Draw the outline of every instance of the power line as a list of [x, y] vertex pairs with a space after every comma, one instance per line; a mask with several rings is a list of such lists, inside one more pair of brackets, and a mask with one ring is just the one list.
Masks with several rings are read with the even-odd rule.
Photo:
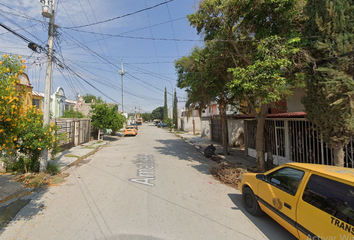
[[168, 0], [167, 2], [163, 2], [147, 8], [143, 9], [130, 13], [124, 15], [109, 19], [101, 21], [94, 23], [84, 25], [73, 27], [61, 27], [64, 28], [69, 29], [80, 28], [84, 27], [91, 26], [107, 22], [122, 18], [136, 14], [151, 9], [155, 8], [161, 5], [163, 5], [169, 2], [173, 1], [175, 0]]

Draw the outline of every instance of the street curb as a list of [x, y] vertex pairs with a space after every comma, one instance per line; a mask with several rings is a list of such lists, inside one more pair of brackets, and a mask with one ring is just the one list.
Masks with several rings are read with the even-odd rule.
[[[60, 172], [63, 172], [76, 165], [88, 157], [96, 153], [97, 152], [103, 147], [109, 144], [109, 142], [105, 142], [105, 144], [98, 145], [94, 150], [80, 157], [75, 161], [71, 163], [67, 166], [63, 167]], [[96, 144], [93, 144], [89, 146], [95, 145]]]

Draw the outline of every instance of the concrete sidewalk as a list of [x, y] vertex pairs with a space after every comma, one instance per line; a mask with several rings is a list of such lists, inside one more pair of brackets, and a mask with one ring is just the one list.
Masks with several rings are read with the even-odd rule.
[[[0, 175], [0, 216], [1, 214], [1, 208], [8, 205], [12, 202], [17, 200], [31, 193], [34, 189], [23, 186], [25, 184], [15, 181], [15, 175], [10, 173], [5, 173]], [[50, 160], [49, 163], [57, 164], [62, 171], [76, 161], [95, 151], [100, 147], [108, 143], [108, 141], [99, 141], [96, 140], [85, 143], [62, 152], [57, 156], [55, 160]]]
[[203, 153], [204, 153], [204, 149], [208, 146], [212, 144], [216, 149], [215, 154], [216, 152], [217, 157], [219, 157], [223, 160], [233, 163], [237, 163], [242, 164], [249, 167], [253, 167], [256, 166], [256, 159], [249, 156], [246, 156], [243, 149], [233, 147], [229, 147], [228, 150], [229, 154], [225, 156], [224, 154], [223, 156], [223, 148], [222, 144], [215, 142], [212, 141], [208, 138], [203, 138], [199, 135], [195, 135], [194, 136], [192, 132], [188, 132], [184, 133], [180, 133], [174, 134], [177, 136], [183, 139], [197, 148], [197, 150], [202, 152]]

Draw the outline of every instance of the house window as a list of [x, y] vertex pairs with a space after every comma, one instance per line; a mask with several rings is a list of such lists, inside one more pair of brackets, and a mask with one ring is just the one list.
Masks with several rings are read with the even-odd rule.
[[33, 105], [36, 106], [37, 109], [40, 109], [40, 100], [38, 99], [33, 99]]

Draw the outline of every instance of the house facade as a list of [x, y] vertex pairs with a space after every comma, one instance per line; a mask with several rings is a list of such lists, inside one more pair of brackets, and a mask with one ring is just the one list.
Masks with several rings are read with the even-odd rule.
[[65, 109], [66, 96], [63, 88], [62, 87], [58, 87], [56, 91], [52, 94], [50, 104], [50, 109], [52, 114], [52, 118], [57, 118], [63, 116]]
[[32, 90], [33, 88], [31, 84], [28, 75], [25, 73], [23, 73], [19, 75], [18, 78], [20, 80], [20, 84], [19, 82], [18, 87], [23, 88], [25, 91], [25, 96], [23, 104], [24, 104], [25, 109], [32, 106]]
[[[271, 113], [267, 117], [265, 130], [268, 134], [268, 139], [264, 142], [270, 143], [271, 149], [274, 159], [274, 164], [279, 165], [288, 162], [315, 163], [315, 164], [334, 165], [334, 158], [332, 149], [321, 139], [320, 134], [312, 123], [305, 118], [306, 114], [305, 109], [301, 101], [302, 96], [306, 93], [304, 89], [295, 90], [293, 97], [281, 103], [284, 109], [270, 109]], [[252, 116], [248, 115], [234, 117], [244, 121], [245, 147], [245, 154], [256, 158], [256, 122]], [[344, 149], [345, 153], [344, 166], [354, 168], [354, 143], [352, 140]]]

